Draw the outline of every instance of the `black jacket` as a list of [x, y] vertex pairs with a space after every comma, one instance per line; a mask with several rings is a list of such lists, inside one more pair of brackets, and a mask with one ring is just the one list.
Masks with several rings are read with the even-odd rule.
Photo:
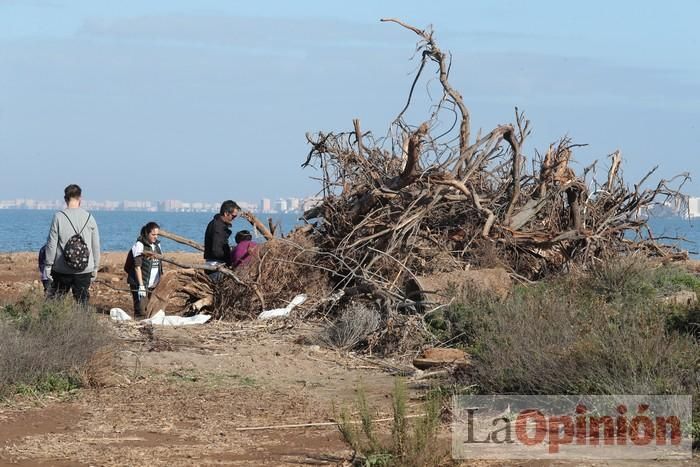
[[217, 214], [209, 223], [205, 232], [204, 253], [204, 259], [210, 261], [219, 261], [230, 265], [231, 259], [230, 251], [231, 252], [228, 240], [232, 232], [229, 225], [221, 219], [220, 214]]

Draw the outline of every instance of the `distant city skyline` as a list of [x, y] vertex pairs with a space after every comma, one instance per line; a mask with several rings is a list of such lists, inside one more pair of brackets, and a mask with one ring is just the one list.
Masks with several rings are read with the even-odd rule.
[[[88, 210], [160, 212], [218, 212], [222, 202], [185, 201], [181, 200], [97, 200], [84, 198], [81, 206]], [[308, 196], [303, 198], [293, 197], [272, 199], [264, 198], [257, 202], [253, 202], [242, 200], [235, 200], [243, 210], [260, 213], [299, 213], [312, 208], [322, 199], [316, 196]], [[0, 200], [0, 209], [42, 209], [59, 210], [65, 208], [65, 203], [62, 199], [46, 200], [37, 200], [29, 198], [15, 198], [8, 200]]]
[[[97, 200], [83, 199], [82, 206], [88, 210], [109, 211], [173, 212], [219, 212], [220, 202], [213, 203], [198, 201], [166, 200], [159, 201], [145, 200]], [[323, 198], [316, 196], [302, 198], [294, 197], [273, 199], [269, 198], [263, 198], [257, 202], [235, 200], [241, 208], [248, 211], [264, 214], [287, 213], [302, 213], [316, 206]], [[646, 212], [659, 216], [677, 216], [693, 218], [700, 218], [700, 198], [687, 195], [654, 205]], [[10, 200], [0, 200], [0, 209], [42, 209], [59, 210], [65, 207], [64, 201], [59, 199], [51, 200], [38, 200], [22, 198], [17, 198]]]

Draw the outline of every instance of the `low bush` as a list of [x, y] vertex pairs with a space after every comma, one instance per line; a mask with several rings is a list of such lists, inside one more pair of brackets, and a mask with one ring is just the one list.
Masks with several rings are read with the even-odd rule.
[[694, 419], [697, 427], [700, 420], [700, 343], [696, 336], [698, 315], [697, 307], [681, 308], [663, 303], [659, 298], [677, 291], [697, 288], [697, 277], [678, 268], [667, 266], [652, 268], [647, 264], [623, 260], [602, 265], [585, 276], [574, 275], [534, 286], [516, 288], [511, 298], [504, 302], [495, 302], [486, 297], [464, 296], [450, 309], [433, 318], [441, 338], [451, 338], [471, 352], [473, 365], [467, 378], [484, 393], [521, 394], [691, 394], [696, 402]]
[[696, 339], [700, 339], [700, 304], [697, 303], [689, 307], [672, 307], [667, 320], [667, 324], [670, 330], [674, 330], [683, 333], [694, 335]]
[[583, 289], [588, 289], [609, 302], [622, 300], [633, 301], [643, 300], [654, 296], [655, 292], [652, 282], [656, 272], [648, 259], [634, 255], [626, 257], [621, 257], [600, 262], [591, 268], [587, 275], [582, 278]]
[[369, 335], [376, 331], [379, 327], [381, 322], [381, 316], [377, 310], [362, 303], [351, 303], [339, 313], [338, 317], [321, 332], [320, 338], [323, 343], [334, 348], [351, 350], [356, 347], [361, 343], [366, 341]]
[[657, 290], [664, 294], [667, 294], [687, 290], [695, 292], [700, 296], [700, 277], [696, 274], [694, 274], [679, 266], [675, 265], [667, 265], [656, 269], [651, 276], [653, 286]]
[[15, 303], [0, 307], [0, 397], [14, 393], [63, 391], [82, 386], [100, 385], [101, 376], [112, 366], [111, 346], [113, 339], [108, 327], [97, 318], [92, 310], [77, 304], [69, 298], [61, 300], [46, 300], [37, 293], [29, 293]]

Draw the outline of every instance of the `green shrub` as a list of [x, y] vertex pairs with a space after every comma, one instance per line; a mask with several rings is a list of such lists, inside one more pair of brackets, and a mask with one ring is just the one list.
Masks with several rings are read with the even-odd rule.
[[697, 304], [691, 307], [674, 308], [670, 310], [667, 320], [667, 325], [669, 330], [694, 335], [696, 339], [700, 339], [700, 306]]
[[80, 387], [82, 382], [74, 376], [68, 375], [50, 373], [34, 380], [32, 384], [16, 383], [14, 386], [14, 393], [18, 394], [31, 395], [38, 393], [61, 392], [67, 392]]
[[356, 421], [351, 420], [347, 410], [342, 410], [338, 427], [345, 440], [356, 453], [355, 465], [368, 466], [421, 466], [444, 465], [449, 453], [448, 449], [440, 450], [438, 442], [438, 432], [440, 424], [440, 410], [442, 399], [438, 392], [430, 392], [424, 405], [425, 415], [412, 419], [408, 418], [406, 407], [407, 401], [405, 383], [397, 377], [392, 395], [392, 424], [390, 437], [384, 436], [378, 430], [374, 421], [377, 413], [368, 404], [364, 390], [360, 388], [358, 392], [357, 410], [360, 420]]
[[[573, 276], [529, 287], [518, 287], [507, 301], [499, 303], [483, 298], [468, 297], [460, 300], [442, 316], [449, 318], [453, 333], [459, 331], [463, 337], [457, 340], [472, 354], [473, 365], [467, 378], [483, 393], [550, 394], [691, 394], [697, 402], [700, 395], [700, 343], [692, 333], [697, 331], [698, 307], [680, 310], [661, 303], [659, 297], [678, 290], [697, 287], [697, 277], [681, 270], [666, 266], [653, 269], [647, 264], [623, 260], [613, 264], [602, 264], [587, 276]], [[695, 423], [700, 422], [700, 411], [696, 401]]]
[[683, 290], [693, 291], [700, 295], [700, 277], [677, 265], [664, 265], [654, 270], [651, 276], [653, 286], [659, 293], [666, 295]]
[[626, 257], [622, 257], [604, 261], [593, 266], [584, 281], [584, 286], [602, 297], [608, 302], [617, 301], [644, 300], [654, 295], [654, 289], [651, 284], [653, 272], [652, 264], [646, 259], [633, 255]]
[[[681, 291], [688, 291], [695, 292], [698, 297], [700, 297], [700, 277], [696, 274], [694, 274], [681, 267], [674, 265], [668, 265], [655, 270], [652, 279], [652, 283], [658, 295], [664, 296], [668, 296]], [[697, 338], [700, 338], [700, 303], [696, 303], [689, 306], [667, 305], [667, 326], [669, 330], [693, 335]]]
[[69, 298], [61, 300], [45, 300], [38, 293], [29, 293], [15, 303], [3, 306], [0, 311], [0, 397], [15, 393], [65, 391], [83, 385], [96, 383], [96, 374], [104, 370], [104, 365], [111, 365], [108, 351], [113, 341], [109, 328], [95, 316], [91, 309], [78, 305]]

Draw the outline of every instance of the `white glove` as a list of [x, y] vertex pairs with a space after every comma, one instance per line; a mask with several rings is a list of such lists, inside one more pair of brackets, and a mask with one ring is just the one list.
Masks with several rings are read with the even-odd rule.
[[48, 279], [50, 282], [52, 279], [51, 273], [52, 271], [52, 266], [50, 265], [46, 265], [44, 268], [44, 273], [45, 275]]
[[147, 293], [144, 285], [140, 285], [138, 291], [138, 297], [141, 299], [146, 298]]

